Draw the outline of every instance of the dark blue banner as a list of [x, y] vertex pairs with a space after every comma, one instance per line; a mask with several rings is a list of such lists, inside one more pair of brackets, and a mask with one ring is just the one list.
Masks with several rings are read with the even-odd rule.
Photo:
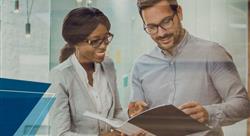
[[35, 135], [37, 130], [41, 124], [43, 120], [47, 114], [52, 104], [53, 104], [54, 98], [53, 94], [45, 96], [44, 94], [48, 88], [50, 84], [46, 83], [33, 82], [29, 81], [24, 81], [0, 78], [0, 136], [9, 136], [18, 135], [16, 136], [25, 135]]

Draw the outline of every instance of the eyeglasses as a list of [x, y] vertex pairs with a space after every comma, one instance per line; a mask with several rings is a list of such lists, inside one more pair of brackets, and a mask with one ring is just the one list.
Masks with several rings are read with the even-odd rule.
[[173, 20], [174, 17], [176, 13], [172, 13], [174, 14], [172, 16], [168, 16], [163, 19], [162, 20], [159, 24], [150, 24], [144, 25], [144, 30], [149, 34], [154, 34], [158, 32], [158, 28], [160, 27], [165, 30], [166, 30], [172, 27], [174, 23]]
[[103, 42], [106, 46], [107, 45], [111, 42], [113, 38], [113, 34], [111, 33], [107, 33], [104, 37], [100, 39], [101, 38], [97, 39], [86, 39], [85, 42], [86, 42], [94, 48], [96, 48], [100, 47]]

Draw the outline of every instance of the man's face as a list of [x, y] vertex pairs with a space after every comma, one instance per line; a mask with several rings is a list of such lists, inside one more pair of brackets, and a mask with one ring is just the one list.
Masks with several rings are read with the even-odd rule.
[[166, 1], [161, 1], [153, 6], [142, 10], [142, 16], [146, 27], [158, 26], [157, 30], [158, 31], [154, 33], [150, 33], [151, 38], [155, 41], [162, 50], [165, 50], [171, 53], [174, 47], [181, 41], [182, 37], [182, 27], [181, 23], [182, 17], [182, 11], [180, 7], [178, 8], [177, 13], [174, 13], [171, 8], [168, 2]]

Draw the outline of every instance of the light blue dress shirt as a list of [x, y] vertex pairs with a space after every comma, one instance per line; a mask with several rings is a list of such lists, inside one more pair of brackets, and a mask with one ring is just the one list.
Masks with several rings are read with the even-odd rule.
[[137, 59], [134, 65], [132, 73], [132, 93], [130, 101], [143, 100], [152, 108], [158, 105], [167, 104], [172, 104], [178, 106], [184, 103], [192, 101], [196, 101], [202, 104], [209, 113], [209, 120], [208, 124], [213, 127], [212, 131], [208, 131], [194, 134], [191, 136], [222, 136], [223, 134], [221, 127], [223, 125], [230, 125], [249, 116], [250, 106], [246, 90], [240, 79], [239, 75], [230, 55], [225, 50], [225, 49], [216, 43], [203, 40], [193, 36], [186, 32], [183, 39], [171, 55], [157, 47], [154, 48], [151, 52], [144, 54]]

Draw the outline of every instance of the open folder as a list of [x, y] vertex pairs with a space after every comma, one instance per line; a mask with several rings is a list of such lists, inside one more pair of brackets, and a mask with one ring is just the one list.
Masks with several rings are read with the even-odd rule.
[[193, 119], [177, 108], [175, 106], [171, 105], [162, 105], [145, 111], [138, 115], [126, 121], [125, 122], [120, 120], [114, 119], [109, 119], [105, 118], [100, 115], [86, 111], [83, 115], [91, 118], [100, 120], [105, 122], [120, 131], [128, 135], [135, 134], [139, 132], [143, 131], [147, 133], [146, 135], [149, 136], [184, 136], [196, 132], [209, 130], [210, 128], [204, 124], [197, 121]]

